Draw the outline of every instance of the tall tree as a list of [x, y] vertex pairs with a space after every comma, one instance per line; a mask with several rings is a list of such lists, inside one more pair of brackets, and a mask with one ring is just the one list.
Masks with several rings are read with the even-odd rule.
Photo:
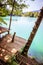
[[21, 54], [19, 53], [21, 52], [17, 52], [16, 55], [16, 60], [19, 64], [20, 65], [43, 65], [43, 64], [40, 64], [34, 60], [36, 58], [32, 59], [29, 57], [27, 55], [28, 50], [33, 40], [38, 29], [42, 21], [43, 17], [43, 8], [42, 8], [39, 16], [34, 26], [29, 38]]
[[[4, 15], [7, 15], [10, 14], [9, 12], [9, 9], [7, 10], [7, 4], [9, 6], [12, 8], [12, 11], [11, 10], [10, 25], [9, 25], [9, 30], [10, 30], [11, 22], [12, 21], [12, 14], [13, 14], [13, 10], [17, 12], [18, 15], [19, 11], [22, 11], [22, 8], [26, 7], [26, 5], [24, 3], [21, 3], [22, 1], [21, 0], [0, 0], [0, 16], [4, 16]], [[2, 21], [0, 20], [0, 22]], [[18, 11], [18, 10], [20, 10]], [[21, 3], [21, 4], [20, 4]], [[1, 19], [2, 19], [2, 18]]]
[[38, 29], [42, 21], [43, 17], [43, 8], [42, 8], [39, 16], [38, 17], [37, 21], [36, 21], [32, 31], [28, 40], [23, 50], [22, 54], [25, 56], [27, 56], [28, 49], [29, 49], [32, 42]]
[[[9, 30], [10, 31], [11, 24], [13, 11], [19, 12], [18, 11], [18, 10], [22, 11], [22, 7], [23, 8], [27, 6], [23, 3], [20, 4], [21, 1], [17, 0], [18, 1], [14, 0], [7, 0], [7, 3], [10, 4], [10, 5], [12, 8], [10, 19]], [[17, 12], [17, 14], [18, 14], [18, 13]], [[8, 33], [9, 35], [9, 32]]]

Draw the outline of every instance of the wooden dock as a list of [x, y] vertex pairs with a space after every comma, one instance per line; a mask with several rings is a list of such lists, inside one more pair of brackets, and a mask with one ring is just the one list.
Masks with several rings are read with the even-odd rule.
[[[40, 65], [34, 58], [26, 57], [22, 55], [18, 52], [16, 54], [16, 62], [20, 65]], [[41, 65], [43, 65], [42, 63]]]
[[6, 55], [10, 57], [11, 56], [15, 54], [16, 52], [21, 50], [25, 45], [27, 41], [27, 40], [24, 39], [20, 37], [16, 36], [15, 35], [14, 42], [10, 42], [12, 41], [12, 36], [9, 34], [7, 34], [7, 35], [3, 37], [1, 42], [0, 43], [0, 59], [4, 60], [5, 62], [7, 59], [5, 61], [5, 57]]

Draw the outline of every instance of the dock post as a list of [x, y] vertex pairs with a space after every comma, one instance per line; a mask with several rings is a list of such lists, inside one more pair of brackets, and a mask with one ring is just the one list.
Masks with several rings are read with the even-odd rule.
[[12, 38], [12, 42], [14, 42], [14, 40], [16, 32], [14, 32], [14, 34]]

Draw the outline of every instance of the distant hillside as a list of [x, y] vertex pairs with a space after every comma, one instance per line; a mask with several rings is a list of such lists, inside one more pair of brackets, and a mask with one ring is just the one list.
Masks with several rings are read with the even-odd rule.
[[36, 10], [34, 11], [30, 11], [33, 12], [40, 12], [40, 10]]
[[38, 17], [39, 15], [40, 10], [38, 10], [30, 12], [22, 13], [22, 16], [26, 16], [33, 17]]

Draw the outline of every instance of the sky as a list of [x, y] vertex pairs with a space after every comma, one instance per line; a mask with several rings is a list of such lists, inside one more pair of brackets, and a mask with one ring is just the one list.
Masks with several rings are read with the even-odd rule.
[[[23, 12], [27, 12], [40, 10], [43, 6], [43, 0], [33, 0], [35, 1], [29, 0], [25, 0], [25, 2], [28, 6], [28, 8], [25, 8], [24, 7]], [[7, 7], [8, 9], [11, 8], [9, 9], [13, 9], [8, 6]]]
[[41, 9], [43, 6], [43, 0], [36, 0], [32, 1], [30, 0], [26, 0], [26, 4], [28, 4], [28, 8], [24, 8], [23, 11], [24, 12], [31, 11], [35, 11], [36, 9], [36, 11]]

